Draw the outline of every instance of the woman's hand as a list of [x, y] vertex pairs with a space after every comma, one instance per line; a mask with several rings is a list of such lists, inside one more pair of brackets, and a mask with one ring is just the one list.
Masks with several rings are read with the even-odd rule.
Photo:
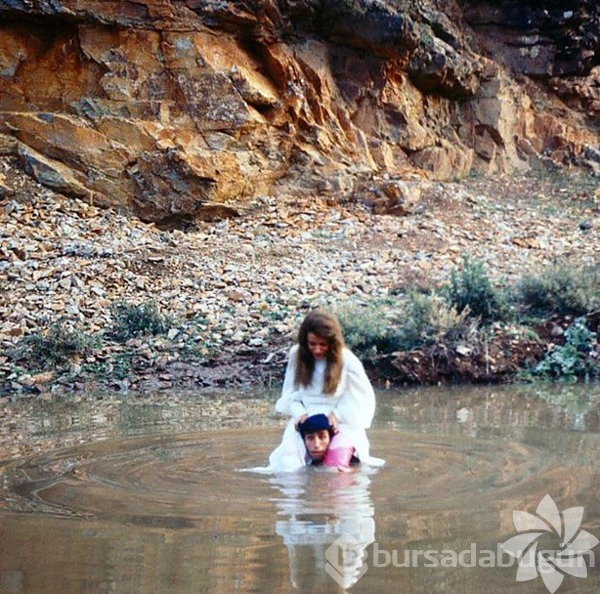
[[296, 430], [298, 430], [300, 424], [304, 422], [308, 417], [308, 415], [307, 414], [303, 414], [295, 420], [294, 427], [295, 425]]
[[338, 421], [336, 415], [332, 412], [330, 412], [327, 416], [330, 425], [334, 434], [338, 433], [339, 430], [338, 425]]

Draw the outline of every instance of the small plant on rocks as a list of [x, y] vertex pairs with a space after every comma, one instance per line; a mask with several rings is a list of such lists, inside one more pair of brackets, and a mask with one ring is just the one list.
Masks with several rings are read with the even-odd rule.
[[578, 316], [592, 311], [600, 306], [600, 270], [589, 267], [574, 266], [573, 264], [564, 261], [555, 263], [536, 275], [522, 277], [517, 285], [517, 293], [521, 304], [536, 312]]
[[367, 306], [354, 303], [341, 304], [334, 308], [334, 312], [338, 318], [343, 330], [345, 341], [358, 357], [365, 360], [371, 360], [380, 354], [393, 351], [391, 322], [389, 318], [390, 304], [386, 303], [373, 302]]
[[73, 327], [65, 319], [59, 319], [48, 327], [44, 332], [27, 336], [22, 340], [17, 350], [19, 358], [27, 362], [29, 367], [41, 369], [47, 369], [61, 367], [67, 364], [77, 357], [82, 357], [92, 354], [98, 346], [97, 338]]
[[409, 350], [441, 342], [454, 344], [462, 336], [469, 325], [469, 308], [465, 307], [460, 313], [455, 306], [447, 303], [439, 294], [428, 294], [414, 290], [409, 292], [398, 316], [394, 341], [399, 349]]
[[125, 342], [130, 339], [140, 336], [149, 335], [158, 335], [166, 333], [172, 325], [172, 321], [170, 317], [162, 314], [155, 303], [150, 301], [140, 305], [136, 305], [121, 301], [112, 304], [111, 311], [113, 319], [113, 324], [107, 335], [118, 342]]
[[507, 301], [500, 291], [493, 287], [482, 263], [464, 257], [462, 270], [454, 269], [451, 273], [450, 283], [442, 288], [442, 293], [449, 303], [460, 313], [467, 311], [470, 316], [479, 318], [483, 323], [489, 323], [495, 321], [506, 319], [508, 315]]
[[375, 302], [365, 306], [357, 305], [347, 305], [338, 307], [335, 312], [343, 328], [346, 342], [360, 358], [371, 360], [378, 355], [391, 353], [400, 350], [411, 350], [440, 342], [455, 343], [466, 333], [471, 321], [466, 310], [460, 313], [439, 295], [420, 292], [412, 289], [405, 297], [392, 302]]

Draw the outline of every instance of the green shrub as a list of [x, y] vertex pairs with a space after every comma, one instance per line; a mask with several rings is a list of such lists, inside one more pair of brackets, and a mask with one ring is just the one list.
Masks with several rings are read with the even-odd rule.
[[367, 306], [349, 304], [337, 307], [335, 312], [342, 326], [346, 342], [359, 358], [371, 360], [378, 355], [391, 353], [400, 350], [410, 350], [440, 342], [449, 342], [454, 343], [462, 337], [471, 326], [467, 312], [460, 313], [440, 296], [435, 294], [428, 294], [414, 290], [393, 302], [376, 302]]
[[111, 307], [111, 311], [113, 319], [113, 323], [111, 328], [108, 333], [108, 336], [119, 342], [124, 342], [134, 337], [146, 335], [158, 335], [166, 333], [173, 323], [170, 318], [162, 314], [155, 303], [150, 301], [140, 305], [135, 305], [120, 301], [115, 303]]
[[517, 284], [517, 294], [521, 304], [536, 312], [555, 313], [562, 315], [581, 315], [600, 307], [600, 275], [597, 269], [574, 266], [566, 262], [559, 262], [550, 266], [538, 275], [522, 277]]
[[25, 360], [33, 367], [46, 369], [54, 367], [60, 367], [66, 365], [76, 357], [89, 355], [97, 348], [98, 344], [97, 338], [73, 327], [66, 320], [60, 319], [49, 326], [44, 332], [27, 336], [22, 340], [18, 350], [20, 358]]
[[462, 270], [454, 269], [451, 273], [450, 283], [442, 288], [442, 294], [453, 307], [460, 313], [466, 312], [471, 316], [479, 318], [482, 322], [486, 323], [506, 318], [508, 314], [507, 301], [500, 291], [496, 290], [492, 285], [482, 263], [478, 261], [473, 261], [468, 257], [464, 257]]
[[557, 379], [568, 379], [600, 377], [600, 367], [593, 357], [595, 338], [595, 334], [587, 328], [585, 318], [583, 317], [577, 319], [565, 332], [565, 344], [554, 347], [535, 368], [535, 373], [548, 378]]
[[455, 343], [464, 333], [468, 325], [468, 312], [466, 308], [462, 312], [458, 312], [457, 308], [449, 304], [440, 295], [411, 291], [406, 297], [396, 321], [395, 337], [393, 341], [397, 349], [408, 350], [441, 342]]
[[390, 322], [386, 312], [389, 312], [390, 304], [374, 303], [368, 306], [352, 303], [338, 305], [334, 308], [334, 312], [340, 322], [344, 335], [345, 341], [358, 357], [365, 360], [371, 360], [379, 354], [392, 351]]

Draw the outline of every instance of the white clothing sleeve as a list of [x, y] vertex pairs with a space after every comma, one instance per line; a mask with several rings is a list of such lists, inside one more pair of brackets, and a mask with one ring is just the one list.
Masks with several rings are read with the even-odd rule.
[[300, 392], [294, 387], [294, 382], [296, 367], [296, 358], [297, 346], [290, 349], [280, 398], [276, 402], [275, 407], [276, 411], [282, 414], [289, 414], [294, 420], [303, 415], [306, 414], [306, 410], [302, 402]]
[[344, 360], [346, 378], [341, 387], [341, 395], [336, 405], [332, 410], [341, 424], [345, 424], [366, 429], [370, 427], [375, 411], [375, 396], [373, 388], [361, 362], [351, 351], [345, 349]]

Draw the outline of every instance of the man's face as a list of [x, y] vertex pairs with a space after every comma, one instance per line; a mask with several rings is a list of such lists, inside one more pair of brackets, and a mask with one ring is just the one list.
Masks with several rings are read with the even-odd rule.
[[304, 441], [308, 454], [313, 462], [321, 462], [325, 456], [330, 442], [330, 432], [324, 429], [313, 433], [309, 433], [304, 436]]

